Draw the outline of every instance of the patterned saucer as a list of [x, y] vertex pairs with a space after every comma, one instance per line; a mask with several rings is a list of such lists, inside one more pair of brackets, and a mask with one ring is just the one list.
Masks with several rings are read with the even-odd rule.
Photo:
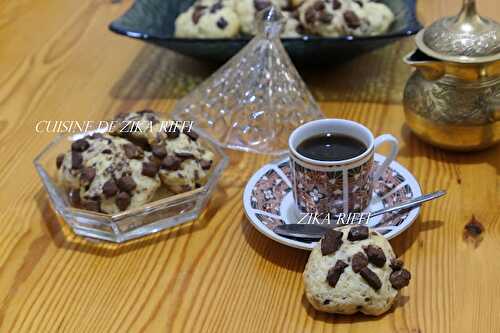
[[[264, 166], [255, 173], [246, 185], [243, 198], [245, 212], [250, 221], [261, 233], [278, 242], [292, 247], [311, 251], [315, 246], [315, 242], [296, 240], [280, 236], [272, 230], [278, 225], [297, 223], [298, 219], [296, 215], [291, 185], [291, 171], [288, 157], [271, 163]], [[416, 178], [404, 167], [396, 162], [392, 162], [382, 177], [374, 186], [374, 193], [368, 211], [373, 211], [402, 202], [421, 195], [421, 190]], [[400, 234], [410, 226], [419, 214], [421, 208], [417, 207], [409, 211], [403, 211], [384, 214], [370, 219], [368, 226], [377, 226], [373, 228], [389, 239]], [[381, 155], [375, 153], [375, 161], [377, 165], [385, 158]]]

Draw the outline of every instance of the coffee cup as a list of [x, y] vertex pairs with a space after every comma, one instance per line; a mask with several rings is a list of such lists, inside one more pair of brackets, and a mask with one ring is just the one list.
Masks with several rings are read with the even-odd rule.
[[[334, 215], [364, 212], [369, 206], [372, 196], [374, 181], [379, 179], [392, 161], [396, 158], [399, 148], [398, 140], [390, 134], [384, 134], [375, 138], [370, 130], [361, 124], [353, 121], [341, 119], [322, 119], [309, 122], [295, 129], [289, 137], [289, 152], [292, 175], [293, 195], [299, 216], [306, 214], [316, 214], [320, 216], [326, 214]], [[390, 147], [390, 152], [379, 166], [375, 166], [374, 159], [375, 150], [386, 142]]]

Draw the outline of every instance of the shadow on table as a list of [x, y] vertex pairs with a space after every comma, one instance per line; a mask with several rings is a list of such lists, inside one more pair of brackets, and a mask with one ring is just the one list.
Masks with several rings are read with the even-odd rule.
[[227, 201], [227, 197], [226, 193], [223, 189], [219, 189], [209, 203], [206, 209], [198, 219], [157, 233], [134, 240], [119, 244], [104, 241], [80, 236], [74, 234], [61, 217], [54, 211], [44, 190], [40, 190], [34, 197], [43, 218], [42, 223], [42, 227], [51, 237], [55, 245], [59, 248], [75, 251], [83, 252], [104, 257], [115, 257], [127, 253], [155, 244], [188, 234], [191, 234], [204, 229], [220, 207]]
[[307, 313], [312, 319], [322, 321], [326, 323], [336, 324], [343, 323], [347, 324], [359, 322], [374, 321], [382, 320], [386, 316], [394, 312], [398, 307], [403, 307], [409, 300], [409, 296], [399, 295], [394, 304], [392, 308], [387, 312], [379, 316], [374, 316], [366, 315], [361, 313], [357, 313], [353, 315], [331, 314], [315, 310], [312, 306], [307, 299], [305, 295], [303, 295], [301, 302]]
[[[321, 102], [338, 100], [360, 102], [391, 103], [400, 103], [403, 89], [411, 70], [401, 59], [414, 47], [411, 39], [404, 39], [379, 49], [359, 56], [343, 63], [333, 63], [327, 66], [298, 66], [299, 71], [316, 99]], [[204, 62], [180, 55], [172, 51], [150, 45], [145, 45], [122, 76], [111, 89], [112, 98], [127, 100], [152, 99], [178, 99], [184, 96], [214, 72], [219, 66], [212, 63]]]
[[241, 229], [245, 239], [252, 249], [253, 251], [257, 253], [266, 260], [271, 262], [285, 269], [297, 272], [303, 272], [306, 263], [309, 256], [309, 251], [302, 250], [290, 247], [277, 242], [263, 235], [251, 225], [251, 224], [244, 215], [240, 223]]
[[[240, 222], [242, 232], [247, 242], [253, 250], [265, 259], [275, 264], [288, 270], [299, 272], [303, 271], [310, 252], [290, 247], [277, 242], [267, 237], [254, 228], [244, 215]], [[444, 221], [432, 220], [423, 222], [420, 216], [414, 222], [407, 230], [390, 241], [395, 253], [398, 257], [403, 256], [406, 251], [414, 245], [418, 238], [419, 232], [426, 232], [440, 227], [444, 225]], [[424, 246], [420, 242], [417, 246]]]

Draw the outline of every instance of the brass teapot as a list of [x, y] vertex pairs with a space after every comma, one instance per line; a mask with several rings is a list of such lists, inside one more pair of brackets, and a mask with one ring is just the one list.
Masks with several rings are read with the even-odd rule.
[[465, 0], [462, 10], [456, 17], [449, 17], [439, 20], [416, 35], [417, 49], [405, 57], [404, 62], [416, 68], [406, 84], [403, 101], [406, 119], [409, 128], [424, 141], [446, 149], [466, 151], [483, 149], [500, 142], [500, 25], [491, 20], [477, 16], [475, 0]]

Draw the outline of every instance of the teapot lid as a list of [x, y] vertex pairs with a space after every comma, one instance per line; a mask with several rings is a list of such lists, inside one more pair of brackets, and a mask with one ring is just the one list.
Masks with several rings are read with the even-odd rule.
[[457, 16], [441, 18], [417, 34], [416, 39], [417, 46], [425, 53], [433, 57], [441, 60], [462, 63], [479, 63], [492, 62], [500, 59], [500, 24], [490, 19], [482, 17], [477, 14], [475, 0], [464, 0], [462, 8]]

